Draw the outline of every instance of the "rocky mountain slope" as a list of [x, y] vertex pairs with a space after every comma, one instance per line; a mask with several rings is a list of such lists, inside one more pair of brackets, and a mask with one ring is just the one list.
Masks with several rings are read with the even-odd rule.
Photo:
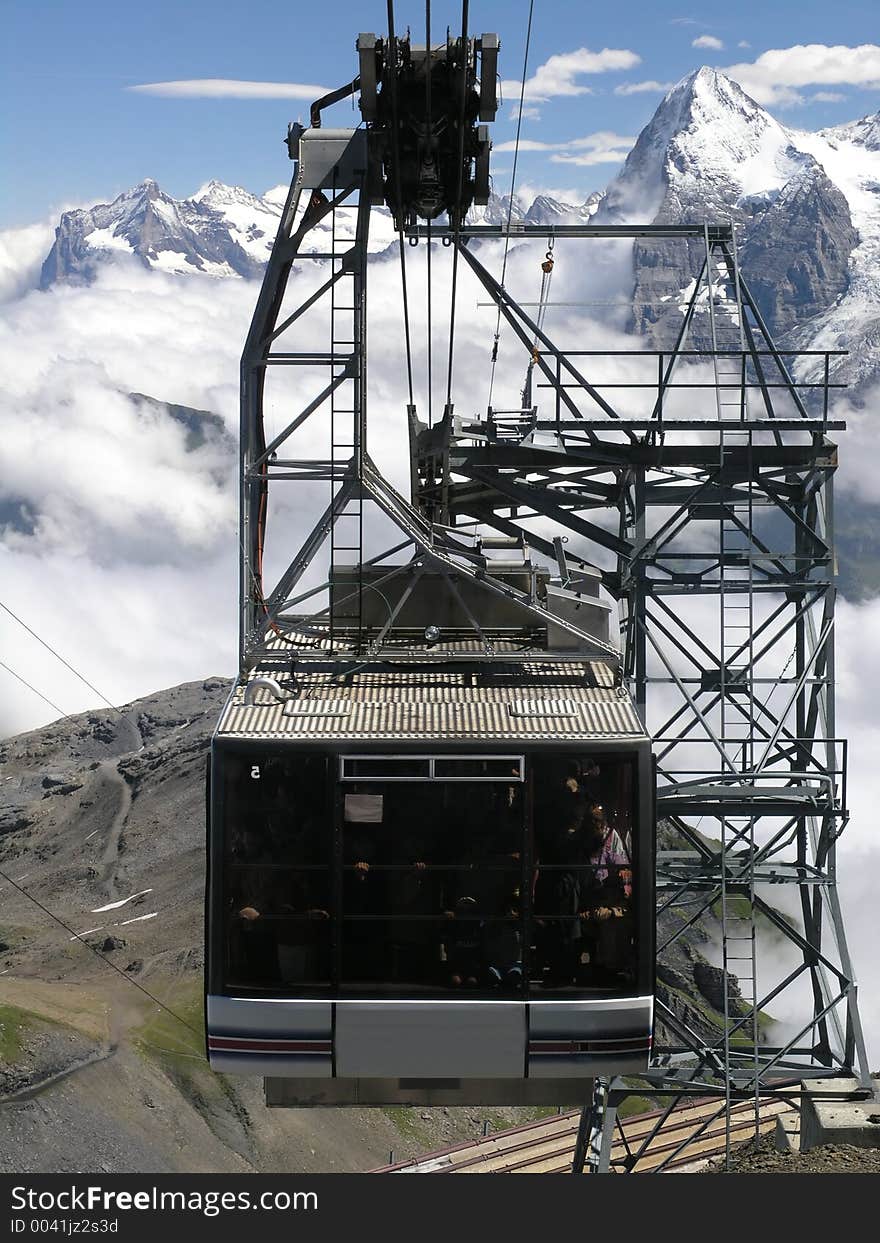
[[[0, 743], [0, 869], [9, 879], [0, 878], [0, 1170], [363, 1170], [383, 1164], [391, 1151], [401, 1158], [479, 1134], [486, 1120], [495, 1129], [522, 1121], [536, 1112], [510, 1109], [267, 1110], [261, 1100], [261, 1080], [219, 1078], [204, 1062], [202, 1004], [204, 853], [204, 773], [210, 735], [230, 683], [220, 678], [182, 685], [113, 710], [81, 714]], [[694, 1031], [709, 1031], [717, 1018], [719, 973], [702, 954], [712, 929], [699, 929], [677, 943], [660, 976], [659, 993]], [[664, 918], [663, 939], [683, 914], [673, 909]]]

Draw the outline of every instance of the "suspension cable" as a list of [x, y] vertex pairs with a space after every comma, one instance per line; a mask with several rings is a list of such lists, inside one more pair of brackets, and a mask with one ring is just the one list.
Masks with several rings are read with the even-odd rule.
[[394, 22], [393, 0], [388, 0], [387, 13], [391, 59], [391, 100], [393, 136], [392, 149], [394, 176], [394, 186], [397, 204], [399, 254], [401, 270], [403, 313], [409, 401], [410, 408], [414, 406], [413, 372], [405, 248], [402, 214], [402, 196], [400, 176], [398, 112], [397, 109], [397, 51]]
[[556, 239], [551, 235], [544, 261], [542, 263], [542, 278], [538, 313], [536, 317], [536, 331], [533, 343], [533, 351], [537, 349], [539, 336], [542, 332], [547, 309], [554, 266], [553, 250]]
[[[432, 426], [433, 420], [432, 415], [433, 355], [432, 308], [432, 251], [431, 220], [427, 224], [426, 292], [427, 302], [427, 408], [428, 427]], [[426, 114], [428, 131], [433, 139], [433, 127], [431, 121], [431, 9], [430, 0], [426, 0]]]
[[[0, 600], [0, 607], [20, 625], [84, 684], [92, 691], [109, 707], [121, 716], [120, 709], [115, 705], [50, 645], [4, 603]], [[58, 707], [47, 700], [53, 708]]]
[[54, 710], [57, 711], [62, 719], [67, 719], [69, 714], [52, 701], [35, 687], [28, 682], [13, 669], [2, 661], [0, 661], [0, 668], [5, 670], [18, 681], [47, 704]]
[[459, 147], [458, 178], [454, 228], [449, 340], [447, 378], [446, 404], [447, 408], [451, 405], [451, 397], [453, 370], [456, 294], [460, 237], [462, 221], [461, 202], [464, 168], [464, 127], [467, 91], [467, 56], [468, 0], [462, 0], [462, 28], [460, 48], [460, 63], [462, 83], [459, 117]]
[[427, 270], [426, 277], [427, 299], [427, 365], [428, 425], [432, 426], [433, 349], [432, 344], [433, 335], [432, 324], [432, 247], [431, 222], [427, 221]]
[[[530, 0], [524, 56], [511, 180], [507, 218], [507, 224], [500, 285], [502, 294], [504, 291], [507, 266], [517, 169], [524, 104], [524, 97], [534, 10], [534, 0]], [[501, 306], [499, 302], [497, 313], [491, 360], [491, 369], [487, 408], [491, 408], [500, 335]]]

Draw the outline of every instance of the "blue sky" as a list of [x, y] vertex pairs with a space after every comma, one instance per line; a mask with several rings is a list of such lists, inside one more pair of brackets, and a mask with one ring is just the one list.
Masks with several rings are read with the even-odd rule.
[[[5, 49], [2, 53], [3, 180], [0, 227], [29, 223], [68, 203], [101, 201], [150, 175], [173, 195], [184, 196], [212, 177], [260, 191], [289, 178], [289, 167], [282, 141], [287, 121], [307, 114], [306, 100], [168, 97], [126, 89], [140, 84], [208, 78], [336, 87], [356, 72], [354, 40], [359, 29], [385, 30], [385, 0], [339, 0], [335, 5], [221, 0], [153, 1], [148, 5], [124, 5], [115, 0], [4, 0], [2, 11]], [[625, 5], [577, 5], [556, 0], [536, 0], [529, 73], [550, 62], [550, 93], [530, 105], [522, 136], [535, 141], [569, 141], [599, 134], [604, 138], [572, 150], [590, 163], [555, 160], [545, 151], [522, 152], [519, 180], [529, 184], [571, 189], [582, 195], [604, 186], [616, 170], [623, 145], [605, 137], [631, 138], [649, 118], [668, 84], [701, 64], [754, 66], [743, 74], [776, 115], [798, 127], [819, 128], [880, 109], [880, 49], [874, 47], [877, 22], [874, 4], [840, 0], [831, 8], [783, 0], [735, 5], [706, 0], [693, 8], [631, 0]], [[498, 31], [502, 40], [501, 75], [512, 82], [520, 76], [528, 1], [471, 3], [471, 29]], [[410, 22], [418, 42], [423, 38], [424, 4], [397, 0], [398, 30]], [[460, 23], [460, 5], [433, 2], [433, 29], [441, 34]], [[496, 146], [513, 137], [512, 107], [506, 106], [494, 129]], [[498, 190], [506, 188], [511, 157], [501, 150], [493, 159]], [[600, 56], [560, 65], [549, 58], [581, 49]], [[347, 104], [336, 112], [340, 125], [357, 116]], [[645, 82], [657, 85], [628, 94], [619, 91]], [[777, 61], [789, 80], [780, 92]], [[757, 58], [794, 48], [766, 64]], [[571, 63], [592, 66], [588, 72], [575, 71]], [[693, 47], [694, 39], [722, 45]]]

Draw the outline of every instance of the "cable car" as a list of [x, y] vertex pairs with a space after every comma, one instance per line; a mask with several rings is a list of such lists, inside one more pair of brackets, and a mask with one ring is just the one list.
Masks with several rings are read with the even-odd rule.
[[439, 643], [431, 661], [353, 661], [344, 673], [330, 662], [246, 675], [236, 684], [215, 732], [211, 765], [207, 1024], [209, 1061], [216, 1071], [263, 1075], [269, 1104], [569, 1103], [594, 1075], [633, 1074], [646, 1067], [651, 1043], [653, 986], [653, 772], [649, 739], [611, 667], [601, 660], [519, 659], [474, 660], [456, 642]]

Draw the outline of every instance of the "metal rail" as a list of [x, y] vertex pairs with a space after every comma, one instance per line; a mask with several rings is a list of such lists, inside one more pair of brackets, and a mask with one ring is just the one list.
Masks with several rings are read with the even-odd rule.
[[[580, 1111], [574, 1110], [375, 1169], [372, 1173], [478, 1174], [501, 1173], [566, 1173], [571, 1169], [577, 1146]], [[670, 1112], [662, 1108], [619, 1120], [614, 1130], [609, 1159], [610, 1172], [653, 1173], [678, 1173], [725, 1155], [727, 1122], [717, 1100], [683, 1103]], [[760, 1098], [759, 1133], [768, 1135], [776, 1129], [776, 1118], [796, 1119], [797, 1105], [776, 1098]], [[755, 1132], [751, 1101], [739, 1101], [732, 1104], [730, 1134], [734, 1143], [750, 1139]]]

